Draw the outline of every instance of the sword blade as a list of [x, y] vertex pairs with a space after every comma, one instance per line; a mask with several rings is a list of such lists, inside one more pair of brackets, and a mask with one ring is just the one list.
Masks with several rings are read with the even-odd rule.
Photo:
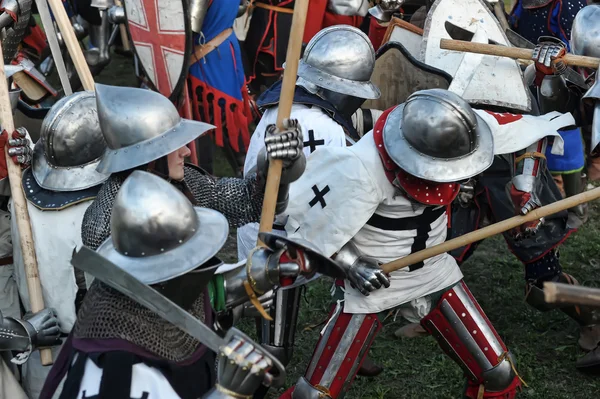
[[41, 21], [48, 40], [49, 45], [57, 70], [65, 95], [70, 95], [73, 93], [64, 61], [60, 48], [54, 24], [51, 17], [47, 0], [35, 0], [40, 16]]
[[219, 353], [219, 348], [227, 343], [224, 339], [217, 335], [213, 330], [149, 286], [143, 283], [128, 273], [89, 248], [82, 247], [78, 252], [74, 252], [71, 262], [73, 266], [88, 273], [154, 312], [164, 319], [187, 333], [215, 352]]

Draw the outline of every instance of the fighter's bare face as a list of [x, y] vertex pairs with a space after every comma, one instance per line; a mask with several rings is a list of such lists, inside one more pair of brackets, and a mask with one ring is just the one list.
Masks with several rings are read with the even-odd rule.
[[184, 163], [185, 157], [190, 156], [191, 152], [187, 146], [183, 146], [177, 150], [167, 155], [168, 166], [169, 172], [169, 177], [174, 180], [182, 180], [184, 177]]

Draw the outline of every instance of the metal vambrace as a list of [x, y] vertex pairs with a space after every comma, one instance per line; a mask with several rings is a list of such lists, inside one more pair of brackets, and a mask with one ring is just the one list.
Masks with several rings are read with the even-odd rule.
[[251, 287], [257, 295], [262, 295], [267, 292], [280, 285], [280, 278], [279, 269], [281, 256], [285, 250], [272, 251], [266, 248], [256, 248], [250, 255], [245, 264], [226, 272], [223, 274], [226, 308], [230, 309], [247, 302], [249, 298], [244, 285], [244, 281], [248, 281]]
[[24, 352], [33, 347], [33, 345], [31, 337], [36, 336], [36, 331], [30, 323], [10, 317], [2, 317], [0, 312], [0, 351], [10, 350]]
[[[287, 207], [289, 196], [289, 184], [300, 178], [306, 167], [306, 158], [303, 152], [301, 152], [299, 157], [288, 166], [283, 168], [282, 171], [279, 188], [275, 213], [280, 214], [284, 212]], [[257, 157], [257, 174], [265, 181], [268, 173], [269, 163], [266, 148], [263, 147]]]
[[192, 31], [196, 33], [200, 34], [202, 29], [204, 19], [206, 15], [209, 5], [210, 0], [190, 0], [190, 18]]
[[292, 357], [297, 323], [302, 295], [305, 286], [300, 286], [286, 289], [284, 288], [276, 290], [271, 308], [269, 310], [270, 316], [273, 318], [273, 322], [262, 318], [262, 325], [260, 329], [260, 344], [272, 354], [286, 366], [290, 361]]
[[574, 111], [575, 106], [571, 92], [567, 85], [565, 78], [561, 75], [546, 75], [537, 90], [539, 106], [541, 114], [545, 114], [553, 111], [557, 111], [563, 113]]
[[517, 191], [531, 194], [531, 200], [537, 204], [537, 206], [541, 206], [541, 202], [539, 198], [539, 194], [542, 188], [541, 176], [546, 165], [545, 153], [547, 145], [547, 139], [545, 138], [532, 144], [524, 150], [515, 153], [515, 164], [514, 162], [515, 171], [512, 183]]

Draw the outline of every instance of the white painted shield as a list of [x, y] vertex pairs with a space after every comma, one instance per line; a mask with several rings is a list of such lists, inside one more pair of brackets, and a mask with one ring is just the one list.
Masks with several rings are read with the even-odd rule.
[[[393, 17], [386, 33], [387, 40], [384, 40], [384, 44], [387, 42], [395, 42], [400, 43], [416, 60], [423, 61], [419, 58], [420, 54], [421, 44], [423, 40], [423, 30], [418, 27], [396, 17]], [[389, 32], [390, 28], [392, 32]]]
[[[481, 0], [437, 0], [432, 7], [427, 18], [424, 31], [424, 37], [421, 49], [420, 58], [427, 64], [445, 71], [455, 78], [463, 61], [472, 64], [475, 57], [467, 56], [461, 52], [444, 50], [440, 49], [440, 39], [453, 39], [447, 29], [448, 23], [475, 34], [477, 30], [483, 30], [489, 39], [501, 45], [511, 46], [496, 18]], [[473, 105], [502, 107], [511, 111], [529, 112], [531, 108], [531, 100], [520, 67], [515, 60], [503, 57], [483, 55], [478, 65], [473, 65], [474, 71], [468, 71], [466, 65], [461, 68], [460, 74], [469, 73], [472, 77], [459, 94]]]

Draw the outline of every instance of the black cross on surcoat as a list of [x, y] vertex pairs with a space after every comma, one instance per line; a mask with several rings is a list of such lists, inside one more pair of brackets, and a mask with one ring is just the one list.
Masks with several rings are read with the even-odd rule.
[[314, 192], [315, 196], [309, 203], [309, 204], [311, 208], [318, 203], [320, 204], [322, 208], [325, 208], [327, 204], [324, 198], [324, 197], [330, 190], [329, 186], [327, 184], [323, 190], [319, 190], [316, 184], [312, 188], [313, 193]]
[[309, 136], [309, 140], [303, 143], [304, 147], [310, 147], [310, 151], [311, 153], [315, 151], [316, 150], [316, 146], [322, 145], [326, 144], [325, 143], [323, 139], [319, 140], [315, 140], [314, 134], [314, 130], [309, 130], [308, 133]]

